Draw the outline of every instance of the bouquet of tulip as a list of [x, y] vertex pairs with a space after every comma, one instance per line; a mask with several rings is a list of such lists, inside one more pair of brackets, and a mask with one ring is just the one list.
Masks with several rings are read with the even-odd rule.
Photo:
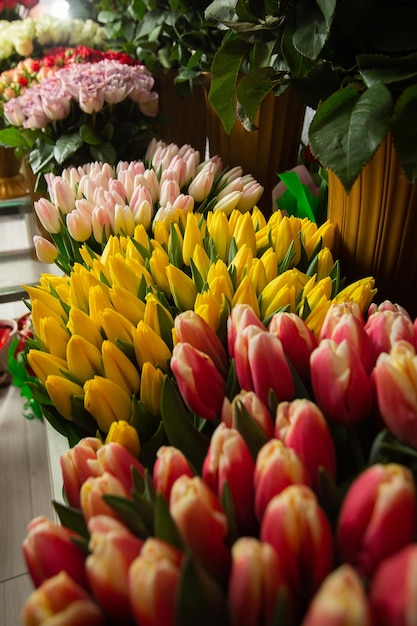
[[39, 67], [24, 63], [23, 67], [35, 72], [29, 85], [25, 76], [23, 88], [21, 77], [17, 76], [18, 94], [3, 103], [3, 115], [8, 125], [0, 132], [0, 141], [2, 145], [15, 148], [17, 156], [26, 156], [33, 173], [38, 175], [38, 181], [43, 182], [42, 174], [49, 172], [59, 173], [67, 165], [81, 165], [95, 159], [113, 164], [122, 158], [131, 158], [143, 155], [153, 134], [154, 119], [158, 111], [158, 94], [152, 90], [154, 79], [144, 65], [125, 54], [110, 52], [103, 53], [83, 48], [72, 50], [61, 50], [41, 60]]
[[389, 302], [368, 306], [370, 292], [366, 292], [365, 316], [355, 301], [330, 303], [314, 335], [302, 318], [288, 311], [276, 312], [265, 325], [251, 306], [237, 303], [228, 314], [224, 341], [197, 313], [190, 310], [178, 314], [174, 323], [174, 349], [162, 385], [162, 423], [165, 432], [151, 464], [141, 455], [142, 433], [121, 419], [112, 423], [106, 438], [86, 436], [60, 458], [67, 505], [55, 503], [61, 524], [39, 517], [30, 522], [22, 550], [36, 588], [21, 611], [24, 625], [46, 625], [49, 619], [68, 624], [68, 614], [78, 626], [132, 624], [187, 626], [193, 624], [235, 626], [325, 626], [329, 624], [360, 626], [413, 626], [415, 613], [414, 578], [417, 561], [416, 451], [417, 387], [416, 327], [405, 310]]

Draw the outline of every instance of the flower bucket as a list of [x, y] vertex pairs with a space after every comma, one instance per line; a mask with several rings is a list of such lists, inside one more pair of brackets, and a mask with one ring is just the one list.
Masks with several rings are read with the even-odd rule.
[[237, 120], [229, 136], [225, 131], [221, 121], [211, 106], [208, 100], [208, 88], [206, 92], [207, 120], [207, 132], [210, 155], [220, 155], [225, 166], [241, 165], [245, 173], [251, 173], [264, 187], [264, 193], [259, 203], [260, 207], [265, 215], [270, 215], [272, 208], [272, 190], [279, 181], [277, 174], [296, 166], [299, 151], [305, 111], [305, 107], [292, 89], [288, 88], [283, 94], [278, 97], [271, 93], [264, 98], [254, 121], [257, 130], [247, 132]]
[[29, 191], [28, 184], [20, 170], [21, 164], [19, 160], [14, 156], [14, 152], [12, 148], [0, 147], [0, 201], [6, 200], [22, 196], [27, 195]]
[[377, 301], [389, 299], [405, 307], [410, 313], [412, 317], [417, 315], [417, 263], [416, 244], [417, 222], [417, 185], [409, 183], [400, 165], [390, 136], [382, 144], [371, 161], [364, 169], [348, 194], [335, 174], [329, 170], [328, 181], [329, 185], [328, 218], [336, 227], [335, 255], [340, 261], [343, 273], [349, 280], [368, 275], [374, 276], [377, 289]]

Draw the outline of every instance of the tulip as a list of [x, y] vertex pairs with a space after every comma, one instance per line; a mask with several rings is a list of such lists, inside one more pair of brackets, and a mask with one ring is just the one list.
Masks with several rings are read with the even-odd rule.
[[253, 254], [250, 248], [247, 244], [242, 244], [228, 266], [228, 270], [231, 275], [235, 274], [235, 284], [239, 285], [241, 281], [247, 272], [247, 268], [250, 267], [253, 261]]
[[66, 359], [68, 343], [70, 339], [70, 335], [64, 326], [62, 321], [57, 320], [55, 316], [42, 317], [37, 324], [37, 329], [36, 333], [48, 353], [52, 354], [59, 358], [64, 360]]
[[22, 544], [23, 555], [34, 584], [37, 588], [46, 580], [57, 574], [61, 571], [65, 571], [73, 580], [82, 586], [86, 586], [86, 579], [84, 567], [85, 559], [84, 551], [72, 540], [77, 538], [76, 534], [63, 526], [59, 526], [43, 516], [38, 516], [31, 521], [28, 526], [28, 533]]
[[195, 247], [202, 244], [202, 234], [199, 227], [197, 216], [195, 213], [187, 213], [186, 224], [184, 235], [183, 246], [182, 251], [183, 261], [186, 266], [190, 266], [190, 260], [193, 254]]
[[[202, 281], [205, 282], [207, 279], [210, 266], [210, 259], [202, 245], [196, 245], [192, 253], [191, 259], [196, 269], [200, 276]], [[193, 276], [194, 274], [194, 267], [193, 269]]]
[[169, 265], [169, 257], [167, 253], [161, 248], [156, 247], [153, 251], [151, 257], [149, 261], [149, 267], [153, 277], [155, 281], [159, 287], [166, 295], [170, 295], [171, 292], [166, 272], [167, 268]]
[[75, 209], [66, 216], [66, 224], [68, 231], [70, 235], [75, 241], [80, 242], [86, 242], [91, 237], [92, 233], [92, 228], [91, 215], [90, 218], [83, 214], [80, 209]]
[[63, 224], [61, 216], [58, 209], [55, 205], [45, 198], [41, 198], [40, 200], [34, 203], [35, 211], [42, 225], [47, 232], [53, 234], [59, 233], [62, 229]]
[[268, 439], [272, 438], [273, 434], [273, 421], [270, 413], [267, 407], [253, 391], [248, 391], [242, 390], [235, 396], [231, 403], [226, 397], [224, 400], [221, 413], [221, 421], [225, 423], [229, 428], [238, 428], [238, 417], [242, 408], [247, 411], [250, 416]]
[[[235, 342], [235, 360], [237, 377], [241, 388], [255, 392], [265, 404], [269, 405], [269, 394], [272, 389], [279, 401], [292, 399], [294, 394], [294, 385], [292, 375], [279, 339], [266, 331], [262, 331], [258, 326], [248, 326], [239, 333]], [[267, 360], [264, 355], [268, 355]]]
[[275, 422], [275, 437], [281, 440], [287, 448], [293, 449], [301, 460], [308, 473], [311, 484], [315, 490], [319, 485], [319, 469], [322, 468], [334, 479], [336, 474], [336, 453], [331, 433], [324, 415], [317, 405], [306, 399], [296, 399], [291, 402], [280, 402], [277, 408]]
[[237, 206], [237, 208], [240, 212], [244, 213], [251, 210], [252, 208], [256, 208], [255, 206], [264, 192], [264, 187], [254, 180], [248, 180], [244, 185], [241, 197]]
[[321, 249], [317, 255], [317, 281], [321, 280], [330, 275], [331, 270], [334, 266], [334, 259], [332, 254], [329, 248]]
[[296, 245], [296, 239], [294, 239], [290, 221], [288, 218], [284, 218], [277, 227], [274, 245], [274, 250], [276, 254], [278, 264], [282, 262], [286, 256], [291, 246], [295, 253], [295, 257], [292, 262], [292, 266], [296, 265], [299, 261], [301, 253], [300, 250], [294, 250], [294, 246]]
[[49, 374], [45, 381], [45, 387], [50, 398], [58, 413], [66, 419], [72, 421], [73, 419], [73, 414], [72, 397], [75, 396], [83, 397], [83, 388], [79, 385], [71, 380], [59, 375]]
[[299, 598], [310, 599], [332, 568], [333, 560], [333, 540], [330, 525], [314, 494], [309, 487], [302, 485], [291, 485], [285, 489], [271, 500], [266, 509], [262, 520], [260, 536], [261, 541], [271, 544], [277, 552], [285, 579], [289, 582], [290, 590]]
[[177, 308], [181, 311], [193, 308], [197, 293], [195, 284], [192, 279], [174, 265], [171, 264], [166, 267], [166, 274], [173, 299]]
[[33, 329], [35, 335], [40, 335], [41, 331], [42, 324], [47, 324], [42, 320], [53, 319], [56, 324], [60, 324], [65, 329], [65, 321], [58, 315], [50, 310], [47, 305], [40, 300], [36, 299], [32, 302], [31, 313], [31, 318]]
[[243, 195], [242, 191], [235, 190], [231, 192], [217, 202], [213, 207], [213, 212], [221, 212], [228, 216], [235, 210], [241, 200]]
[[234, 306], [228, 319], [227, 324], [227, 335], [228, 351], [230, 358], [234, 357], [235, 342], [239, 332], [243, 330], [246, 327], [250, 325], [258, 326], [258, 329], [265, 330], [265, 327], [259, 319], [252, 308], [249, 304], [239, 303]]
[[171, 490], [176, 479], [185, 474], [190, 477], [194, 476], [195, 472], [191, 468], [184, 454], [178, 449], [172, 446], [161, 446], [156, 453], [156, 460], [153, 471], [153, 482], [156, 492], [161, 494], [169, 501]]
[[112, 495], [124, 498], [129, 498], [129, 494], [127, 490], [119, 479], [108, 472], [105, 472], [98, 476], [92, 476], [88, 477], [81, 487], [80, 494], [80, 501], [82, 510], [84, 517], [87, 522], [94, 516], [101, 515], [106, 515], [118, 519], [118, 515], [113, 510], [105, 501], [103, 498], [104, 495]]
[[89, 549], [90, 553], [86, 560], [86, 572], [90, 588], [95, 597], [106, 612], [118, 624], [133, 624], [133, 616], [129, 605], [128, 590], [128, 573], [131, 564], [139, 554], [144, 542], [132, 534], [121, 524], [110, 518], [100, 515], [91, 518], [88, 524], [90, 534]]
[[416, 492], [412, 475], [407, 468], [397, 464], [391, 463], [386, 465], [376, 464], [363, 471], [351, 485], [342, 504], [337, 525], [337, 544], [341, 560], [354, 566], [360, 575], [370, 576], [381, 561], [413, 541], [415, 533], [416, 518]]
[[96, 461], [91, 461], [94, 470], [100, 475], [107, 473], [117, 478], [119, 482], [123, 485], [126, 491], [130, 493], [134, 486], [132, 474], [132, 468], [142, 477], [144, 474], [144, 469], [138, 458], [131, 453], [127, 448], [116, 442], [112, 441], [104, 445], [97, 450]]
[[212, 435], [209, 448], [203, 464], [202, 477], [217, 496], [221, 500], [226, 483], [229, 488], [237, 527], [241, 534], [249, 534], [253, 532], [256, 526], [254, 511], [254, 496], [253, 481], [255, 465], [247, 444], [240, 433], [235, 429], [227, 427], [224, 423], [220, 423]]
[[228, 303], [226, 298], [223, 294], [220, 300], [213, 293], [205, 291], [207, 292], [197, 294], [194, 306], [194, 311], [207, 322], [210, 327], [215, 331], [218, 329], [222, 315], [226, 309], [228, 311]]
[[236, 222], [236, 225], [233, 231], [233, 236], [235, 240], [237, 248], [240, 249], [243, 245], [247, 245], [251, 251], [253, 256], [257, 255], [256, 254], [256, 242], [254, 226], [251, 217], [249, 213], [240, 213]]
[[403, 340], [415, 346], [416, 344], [416, 333], [412, 322], [407, 312], [399, 310], [391, 310], [387, 308], [383, 308], [370, 314], [365, 325], [365, 331], [369, 336], [373, 346], [376, 357], [383, 352], [389, 353], [396, 342]]
[[208, 355], [198, 350], [188, 343], [179, 343], [174, 348], [171, 361], [171, 369], [176, 379], [182, 397], [191, 411], [204, 419], [213, 420], [220, 411], [226, 391], [226, 384], [223, 378]]
[[369, 416], [372, 408], [373, 401], [371, 384], [358, 354], [346, 338], [339, 344], [330, 339], [324, 339], [313, 352], [310, 359], [311, 369], [311, 381], [316, 401], [328, 419], [348, 427], [354, 426]]
[[111, 217], [109, 213], [104, 207], [100, 206], [96, 206], [93, 210], [91, 216], [92, 226], [92, 230], [93, 236], [96, 242], [100, 244], [104, 244], [109, 238], [111, 233], [112, 226], [111, 221]]
[[298, 276], [295, 269], [289, 270], [279, 275], [267, 284], [260, 294], [261, 302], [260, 306], [262, 319], [266, 319], [280, 309], [289, 305], [291, 311], [295, 311], [295, 300], [298, 294]]
[[248, 276], [254, 288], [257, 295], [259, 295], [267, 285], [267, 281], [265, 267], [261, 259], [255, 258], [254, 257], [251, 267], [249, 268], [247, 276]]
[[140, 452], [140, 445], [139, 436], [137, 430], [126, 421], [120, 420], [111, 424], [109, 431], [106, 437], [105, 443], [108, 444], [113, 442], [119, 444], [136, 458], [139, 458]]
[[199, 476], [191, 477], [184, 475], [176, 480], [172, 487], [170, 496], [169, 509], [173, 519], [176, 524], [184, 542], [205, 568], [213, 577], [223, 582], [227, 581], [230, 563], [230, 552], [226, 545], [228, 527], [226, 515], [217, 497]]
[[385, 423], [390, 430], [399, 440], [417, 448], [417, 434], [416, 430], [417, 418], [417, 356], [412, 345], [400, 339], [393, 347], [390, 354], [380, 353], [373, 374], [380, 413]]
[[74, 307], [71, 307], [69, 314], [69, 319], [67, 325], [68, 330], [70, 331], [72, 335], [79, 335], [83, 337], [91, 344], [99, 348], [102, 346], [103, 338], [101, 334], [99, 325], [94, 322], [89, 316], [88, 314], [81, 310]]
[[267, 543], [263, 543], [252, 537], [241, 537], [232, 545], [232, 562], [227, 594], [228, 612], [231, 626], [258, 626], [271, 623], [281, 590], [287, 586], [283, 576], [279, 558], [275, 550]]
[[226, 214], [221, 211], [208, 213], [207, 220], [207, 229], [209, 233], [211, 241], [213, 242], [216, 254], [218, 258], [225, 262], [227, 261], [231, 237], [229, 229], [229, 226]]
[[105, 626], [107, 621], [101, 610], [84, 589], [72, 580], [63, 570], [45, 582], [29, 596], [22, 610], [22, 621], [25, 626], [78, 626]]
[[277, 313], [273, 316], [269, 325], [269, 332], [280, 339], [285, 353], [299, 376], [303, 381], [308, 381], [310, 377], [310, 356], [312, 352], [317, 346], [317, 342], [313, 334], [302, 319], [294, 313], [285, 312]]
[[85, 381], [93, 378], [95, 374], [103, 374], [103, 369], [100, 350], [80, 335], [72, 335], [67, 346], [67, 354], [68, 368], [73, 377], [78, 380], [80, 384], [84, 384]]
[[144, 321], [140, 321], [136, 329], [132, 330], [133, 343], [136, 359], [140, 368], [142, 368], [146, 362], [150, 362], [156, 367], [160, 367], [162, 370], [167, 371], [169, 361], [171, 357], [171, 351], [161, 337]]
[[124, 389], [109, 379], [97, 375], [91, 379], [86, 381], [84, 385], [84, 407], [93, 416], [102, 432], [107, 433], [111, 425], [115, 421], [122, 420], [129, 421], [132, 413], [132, 402], [131, 395]]
[[417, 544], [414, 543], [396, 552], [391, 556], [385, 559], [377, 568], [372, 578], [370, 592], [370, 602], [375, 622], [379, 626], [413, 626], [417, 612], [417, 595], [415, 589], [415, 575], [417, 564]]
[[100, 327], [103, 323], [101, 318], [106, 310], [114, 310], [110, 300], [108, 287], [101, 283], [90, 287], [88, 295], [88, 307], [90, 318]]
[[97, 451], [102, 445], [101, 441], [95, 437], [87, 437], [82, 439], [73, 447], [68, 449], [60, 458], [60, 463], [63, 480], [64, 491], [67, 501], [71, 507], [80, 508], [80, 490], [82, 485], [89, 476], [97, 476], [102, 473], [101, 469], [91, 462], [96, 460], [97, 456]]
[[256, 291], [248, 275], [245, 275], [240, 282], [236, 290], [232, 300], [232, 306], [241, 303], [248, 303], [253, 309], [256, 315], [260, 318], [260, 311]]
[[203, 352], [209, 356], [220, 373], [226, 377], [228, 370], [228, 358], [222, 343], [219, 338], [209, 325], [204, 319], [193, 311], [185, 311], [175, 318], [173, 334], [175, 343], [181, 342], [189, 343], [195, 348]]
[[135, 326], [142, 320], [144, 319], [145, 307], [145, 303], [136, 296], [120, 286], [116, 285], [110, 291], [111, 300], [116, 311], [119, 313]]
[[[62, 303], [60, 299], [48, 291], [47, 291], [41, 286], [22, 285], [32, 301], [33, 302], [39, 300], [49, 308], [49, 315], [56, 315], [58, 319], [66, 319], [67, 315]], [[49, 285], [47, 288], [49, 289]]]
[[130, 345], [133, 343], [132, 335], [135, 328], [133, 324], [125, 317], [120, 313], [110, 308], [105, 308], [104, 310], [98, 311], [98, 321], [104, 332], [106, 338], [113, 343], [120, 341]]
[[160, 416], [161, 397], [162, 386], [165, 376], [165, 375], [161, 370], [156, 368], [151, 362], [145, 362], [142, 369], [141, 376], [140, 397], [140, 401], [143, 405], [153, 416], [158, 417]]
[[128, 579], [128, 592], [133, 613], [137, 622], [144, 626], [176, 626], [176, 611], [177, 595], [180, 582], [181, 572], [182, 553], [175, 547], [156, 538], [149, 538], [145, 542], [140, 554], [133, 562], [129, 570]]
[[310, 486], [309, 476], [302, 462], [296, 453], [290, 448], [285, 447], [283, 443], [277, 439], [272, 439], [265, 443], [258, 452], [254, 474], [255, 498], [255, 511], [257, 519], [261, 521], [267, 505], [272, 499], [276, 495], [282, 492], [287, 486], [297, 484]]
[[350, 284], [338, 293], [333, 300], [333, 302], [340, 303], [353, 301], [357, 303], [362, 312], [366, 311], [371, 303], [377, 291], [374, 287], [375, 281], [372, 277], [365, 277]]
[[133, 395], [139, 390], [140, 384], [140, 378], [136, 367], [131, 361], [115, 344], [107, 340], [102, 343], [102, 359], [105, 377], [111, 380], [120, 387], [124, 388], [129, 395]]
[[54, 244], [45, 238], [38, 235], [33, 236], [33, 241], [37, 258], [42, 263], [49, 264], [53, 264], [57, 258], [59, 253], [58, 250]]

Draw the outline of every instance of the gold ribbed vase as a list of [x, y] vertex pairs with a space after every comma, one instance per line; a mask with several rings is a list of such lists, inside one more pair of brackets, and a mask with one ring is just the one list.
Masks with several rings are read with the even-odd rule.
[[348, 195], [336, 175], [329, 170], [329, 192], [328, 217], [336, 226], [336, 241], [334, 249], [335, 258], [340, 259], [341, 273], [351, 280], [370, 275], [374, 276], [378, 290], [376, 298], [378, 302], [388, 299], [405, 307], [413, 317], [417, 316], [417, 185], [410, 184], [400, 164], [390, 135], [383, 142], [369, 164], [364, 168]]
[[27, 195], [29, 191], [28, 184], [26, 180], [20, 171], [21, 162], [15, 157], [13, 148], [0, 147], [0, 201], [8, 200], [22, 196]]

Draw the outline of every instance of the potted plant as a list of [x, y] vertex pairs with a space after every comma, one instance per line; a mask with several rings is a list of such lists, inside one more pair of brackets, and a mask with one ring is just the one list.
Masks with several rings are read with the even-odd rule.
[[[394, 4], [388, 0], [334, 0], [324, 3], [307, 0], [256, 3], [249, 0], [223, 3], [222, 14], [216, 1], [206, 12], [222, 20], [228, 30], [213, 63], [213, 78], [209, 99], [226, 125], [232, 123], [232, 96], [221, 96], [230, 86], [239, 103], [239, 115], [244, 122], [250, 122], [267, 92], [279, 93], [285, 86], [291, 85], [303, 101], [315, 111], [309, 130], [309, 143], [314, 154], [329, 171], [329, 217], [338, 225], [339, 247], [336, 251], [347, 272], [375, 275], [382, 299], [388, 293], [413, 311], [417, 311], [417, 299], [409, 288], [410, 270], [417, 276], [417, 262], [414, 258], [414, 243], [406, 241], [407, 232], [416, 233], [417, 221], [415, 181], [417, 177], [417, 119], [415, 115], [417, 104], [417, 34], [415, 28], [417, 8], [411, 0], [400, 0]], [[401, 186], [397, 192], [388, 181], [389, 172]], [[363, 177], [369, 172], [374, 177], [371, 186], [367, 187]], [[387, 172], [378, 173], [380, 161], [389, 165]], [[220, 68], [227, 57], [229, 71], [221, 73]], [[375, 214], [371, 214], [370, 200], [376, 198]], [[390, 198], [395, 199], [395, 213], [387, 205]], [[239, 68], [246, 70], [242, 81], [238, 81]], [[383, 250], [386, 242], [390, 247], [388, 254]], [[394, 243], [394, 233], [398, 233], [400, 240]], [[366, 207], [359, 206], [362, 198], [366, 201]], [[359, 213], [351, 215], [356, 205]], [[352, 224], [352, 218], [359, 231]]]

